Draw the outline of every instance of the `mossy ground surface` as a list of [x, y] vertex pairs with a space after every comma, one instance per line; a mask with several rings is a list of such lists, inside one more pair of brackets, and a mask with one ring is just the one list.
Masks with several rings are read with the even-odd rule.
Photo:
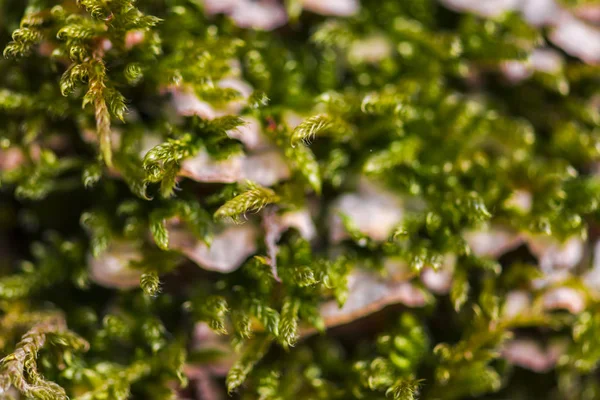
[[[0, 0], [0, 169], [0, 394], [0, 398], [67, 399], [221, 399], [228, 395], [245, 399], [598, 399], [600, 350], [599, 220], [600, 214], [600, 71], [595, 54], [566, 47], [553, 34], [556, 25], [532, 26], [516, 9], [484, 17], [428, 0], [301, 1], [99, 0]], [[578, 21], [584, 7], [599, 7], [595, 1], [561, 1], [565, 13]], [[594, 22], [581, 22], [597, 33]]]

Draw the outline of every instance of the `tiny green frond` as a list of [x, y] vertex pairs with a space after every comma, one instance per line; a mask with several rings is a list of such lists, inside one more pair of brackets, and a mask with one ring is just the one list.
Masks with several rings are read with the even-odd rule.
[[124, 73], [124, 75], [129, 84], [136, 85], [143, 77], [143, 72], [142, 68], [139, 63], [131, 63], [126, 66]]
[[169, 237], [168, 232], [166, 228], [165, 219], [162, 210], [154, 210], [150, 215], [150, 230], [155, 242], [160, 249], [167, 250], [169, 247]]
[[300, 142], [308, 143], [318, 135], [332, 127], [333, 123], [332, 118], [325, 114], [320, 114], [308, 118], [298, 125], [293, 131], [291, 135], [291, 142], [293, 146]]
[[161, 290], [160, 283], [160, 278], [156, 272], [147, 272], [141, 275], [140, 281], [140, 285], [145, 294], [152, 297], [156, 296]]
[[311, 38], [312, 42], [320, 46], [327, 47], [345, 47], [351, 43], [353, 39], [353, 34], [352, 30], [348, 29], [347, 23], [339, 20], [329, 20], [318, 27], [313, 34]]
[[250, 212], [258, 212], [267, 205], [279, 202], [280, 198], [272, 189], [266, 188], [250, 182], [247, 184], [249, 189], [223, 204], [214, 214], [215, 219], [233, 219], [234, 221], [238, 221], [240, 217]]
[[303, 144], [300, 143], [294, 147], [290, 147], [285, 150], [285, 155], [291, 162], [293, 166], [314, 191], [317, 195], [321, 193], [322, 185], [322, 180], [319, 165], [312, 150]]
[[288, 297], [284, 300], [281, 312], [281, 317], [279, 323], [279, 328], [281, 343], [286, 347], [294, 346], [298, 337], [298, 315], [300, 308], [300, 301], [297, 299]]
[[260, 337], [262, 338], [257, 338], [252, 341], [238, 360], [231, 368], [228, 373], [226, 379], [226, 383], [228, 392], [231, 393], [238, 389], [244, 382], [257, 363], [262, 359], [270, 347], [271, 341], [268, 337]]
[[450, 293], [450, 297], [452, 301], [454, 307], [456, 311], [459, 311], [465, 303], [468, 297], [470, 286], [468, 280], [467, 272], [463, 269], [458, 269], [455, 273]]
[[386, 397], [389, 397], [395, 400], [414, 400], [418, 399], [420, 383], [422, 382], [418, 380], [402, 379], [396, 381], [393, 386], [386, 390]]
[[97, 163], [92, 163], [87, 166], [83, 171], [82, 175], [82, 179], [83, 183], [86, 188], [90, 188], [94, 186], [101, 179], [102, 175], [102, 166]]
[[261, 91], [254, 91], [249, 98], [248, 101], [250, 108], [255, 109], [259, 109], [265, 107], [269, 104], [269, 99], [267, 95], [263, 92]]
[[86, 212], [81, 215], [80, 220], [81, 225], [88, 231], [91, 237], [91, 246], [93, 257], [98, 257], [108, 246], [112, 238], [112, 233], [108, 217], [102, 213], [96, 212]]
[[291, 145], [296, 146], [300, 142], [308, 145], [316, 137], [328, 133], [339, 139], [346, 140], [348, 136], [352, 133], [352, 128], [344, 121], [342, 119], [325, 114], [320, 114], [307, 118], [294, 129], [291, 134]]
[[63, 316], [57, 316], [40, 322], [28, 331], [17, 345], [15, 351], [0, 360], [0, 389], [4, 394], [13, 386], [26, 396], [42, 400], [68, 399], [66, 392], [62, 387], [55, 383], [44, 379], [38, 371], [37, 358], [40, 351], [45, 346], [46, 342], [76, 351], [86, 351], [90, 345], [83, 339], [66, 328], [66, 324]]
[[279, 332], [280, 314], [274, 309], [265, 304], [257, 299], [252, 299], [249, 306], [250, 313], [259, 320], [267, 332], [271, 333], [275, 337], [279, 337]]
[[84, 97], [83, 106], [89, 103], [93, 105], [95, 114], [96, 126], [102, 156], [105, 163], [110, 167], [112, 166], [112, 149], [111, 126], [111, 120], [106, 98], [107, 92], [105, 80], [106, 78], [106, 68], [104, 63], [101, 59], [97, 59], [90, 64], [89, 73], [89, 85], [88, 90]]
[[207, 297], [203, 297], [192, 303], [192, 311], [197, 319], [207, 322], [210, 328], [218, 334], [227, 334], [226, 323], [226, 317], [229, 313], [230, 309], [226, 298], [221, 296], [209, 296]]
[[185, 135], [179, 139], [170, 139], [165, 143], [156, 146], [146, 153], [143, 162], [143, 166], [146, 176], [146, 181], [151, 182], [161, 182], [161, 193], [163, 197], [167, 198], [172, 195], [176, 182], [176, 178], [180, 168], [180, 163], [185, 159], [195, 154], [199, 148], [190, 135]]

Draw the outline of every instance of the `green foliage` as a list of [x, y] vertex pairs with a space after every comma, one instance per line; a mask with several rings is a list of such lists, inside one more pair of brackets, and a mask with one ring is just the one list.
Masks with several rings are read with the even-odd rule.
[[396, 400], [412, 400], [418, 397], [419, 389], [420, 382], [416, 380], [399, 380], [386, 392], [386, 396], [390, 397]]
[[213, 216], [217, 219], [232, 219], [237, 222], [241, 216], [246, 216], [247, 213], [258, 212], [266, 206], [280, 201], [280, 197], [272, 190], [268, 188], [262, 187], [252, 182], [246, 182], [247, 190], [228, 201], [216, 210]]
[[79, 286], [85, 286], [87, 282], [87, 277], [81, 274], [84, 261], [84, 250], [81, 243], [64, 240], [56, 232], [49, 235], [47, 244], [35, 242], [31, 246], [31, 253], [35, 261], [23, 261], [19, 272], [11, 275], [7, 275], [0, 278], [0, 300], [14, 300], [31, 296], [41, 291], [71, 278]]
[[[598, 295], [593, 276], [600, 210], [599, 67], [563, 53], [550, 28], [529, 26], [515, 11], [487, 17], [447, 9], [437, 1], [362, 0], [356, 15], [320, 16], [319, 7], [299, 0], [253, 4], [256, 9], [283, 4], [289, 25], [272, 30], [252, 29], [254, 12], [241, 12], [234, 3], [212, 16], [207, 2], [184, 0], [0, 0], [0, 154], [0, 392], [36, 399], [174, 399], [183, 397], [188, 378], [203, 398], [219, 398], [218, 388], [245, 399], [392, 399], [543, 398], [588, 399], [600, 397], [597, 375], [600, 357]], [[525, 374], [503, 350], [510, 338], [533, 337], [544, 346], [561, 339], [565, 349], [547, 374]], [[493, 257], [466, 237], [487, 232], [507, 232], [515, 247]], [[252, 237], [223, 244], [217, 232], [229, 232], [231, 222], [251, 224]], [[202, 156], [211, 182], [193, 182], [186, 167]], [[560, 60], [556, 69], [540, 67], [535, 58], [550, 48]], [[578, 15], [594, 0], [561, 0], [561, 7]], [[582, 298], [561, 297], [553, 309], [553, 289], [573, 288]], [[229, 263], [238, 250], [248, 250], [227, 275], [214, 266]], [[582, 240], [582, 250], [560, 255], [561, 244]], [[432, 299], [421, 308], [411, 289]], [[214, 373], [230, 366], [225, 385]], [[522, 80], [507, 75], [513, 68], [525, 71]], [[526, 305], [513, 311], [515, 297]], [[337, 327], [335, 311], [347, 322]], [[219, 170], [231, 160], [234, 170]], [[239, 182], [246, 175], [259, 182]], [[235, 176], [219, 182], [219, 174]]]
[[164, 143], [156, 146], [146, 153], [143, 163], [147, 182], [160, 182], [160, 190], [161, 196], [167, 198], [173, 195], [176, 184], [176, 179], [183, 161], [194, 156], [202, 147], [212, 150], [225, 150], [221, 144], [227, 137], [226, 132], [236, 129], [245, 123], [241, 118], [234, 116], [225, 116], [208, 121], [203, 121], [193, 117], [190, 124], [202, 134], [208, 136], [204, 138], [194, 137], [188, 133], [184, 134], [177, 138], [169, 139]]
[[100, 256], [108, 247], [112, 237], [112, 232], [108, 216], [98, 212], [86, 212], [81, 215], [80, 222], [83, 227], [88, 231], [91, 237], [90, 246], [91, 246], [92, 254], [96, 257]]
[[354, 390], [365, 391], [382, 391], [393, 399], [413, 399], [418, 394], [420, 382], [415, 377], [418, 366], [423, 360], [424, 355], [428, 352], [429, 343], [427, 335], [413, 315], [405, 313], [402, 317], [395, 331], [377, 337], [378, 356], [370, 360], [363, 360], [355, 363], [353, 369], [358, 374], [360, 385]]
[[191, 136], [187, 135], [180, 139], [171, 139], [165, 143], [157, 146], [152, 149], [145, 155], [143, 165], [146, 175], [146, 179], [150, 182], [161, 182], [160, 192], [163, 197], [170, 197], [173, 193], [176, 183], [176, 175], [179, 170], [180, 164], [182, 160], [191, 156], [197, 151], [192, 144]]
[[463, 270], [458, 270], [454, 276], [454, 281], [451, 289], [450, 296], [454, 307], [456, 311], [460, 310], [466, 301], [470, 289], [467, 274], [467, 272]]
[[196, 314], [198, 319], [207, 322], [211, 329], [220, 334], [225, 334], [227, 333], [225, 317], [229, 311], [227, 300], [220, 296], [211, 296], [202, 300], [202, 304], [197, 308], [193, 309], [194, 314]]
[[84, 351], [88, 349], [89, 345], [86, 341], [66, 328], [64, 319], [56, 317], [39, 323], [30, 329], [16, 346], [15, 351], [0, 360], [0, 389], [5, 393], [12, 384], [25, 396], [44, 400], [68, 398], [63, 388], [53, 382], [45, 380], [38, 370], [37, 354], [47, 342], [51, 344], [75, 351]]
[[295, 344], [298, 334], [298, 315], [300, 306], [300, 302], [296, 299], [290, 298], [286, 298], [283, 302], [280, 321], [279, 324], [279, 330], [284, 346], [291, 346]]
[[285, 152], [286, 155], [290, 160], [294, 168], [297, 169], [300, 175], [309, 185], [313, 189], [315, 193], [320, 194], [322, 189], [322, 179], [319, 165], [312, 151], [306, 146], [302, 144], [299, 144], [294, 147], [289, 148]]
[[198, 203], [189, 201], [179, 200], [173, 200], [168, 202], [162, 207], [156, 208], [150, 213], [149, 218], [150, 231], [155, 242], [163, 251], [169, 249], [169, 237], [166, 225], [167, 219], [176, 218], [185, 223], [196, 236], [207, 243], [210, 243], [211, 237], [211, 216]]
[[257, 338], [250, 344], [237, 362], [231, 368], [227, 375], [226, 383], [228, 392], [230, 393], [238, 389], [255, 366], [258, 361], [262, 358], [268, 349], [271, 343], [270, 338], [267, 337], [263, 338]]
[[292, 146], [294, 146], [301, 141], [308, 145], [317, 135], [321, 135], [326, 132], [335, 132], [335, 134], [341, 136], [349, 133], [350, 128], [346, 126], [342, 120], [335, 120], [325, 114], [320, 114], [308, 118], [296, 127], [291, 134], [291, 140]]
[[43, 150], [39, 156], [14, 170], [4, 172], [0, 172], [0, 178], [6, 184], [16, 184], [15, 190], [15, 194], [19, 199], [28, 200], [41, 200], [45, 198], [54, 191], [60, 190], [61, 186], [65, 186], [66, 181], [60, 182], [57, 179], [64, 173], [77, 167], [77, 160], [66, 158], [59, 159], [51, 150]]
[[573, 331], [572, 333], [574, 342], [566, 355], [561, 359], [561, 363], [564, 368], [568, 366], [574, 369], [580, 374], [588, 374], [595, 371], [600, 361], [600, 344], [597, 339], [597, 335], [594, 334], [600, 321], [600, 317], [597, 310], [592, 309], [579, 315], [573, 326]]
[[149, 296], [156, 296], [160, 291], [160, 280], [158, 274], [155, 271], [149, 272], [143, 274], [140, 279], [140, 285], [145, 294]]

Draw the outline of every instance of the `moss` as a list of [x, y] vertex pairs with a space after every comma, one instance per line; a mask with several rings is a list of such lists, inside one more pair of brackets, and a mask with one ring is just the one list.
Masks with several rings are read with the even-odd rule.
[[[164, 0], [0, 0], [0, 142], [0, 397], [18, 393], [27, 398], [121, 399], [214, 398], [226, 393], [243, 399], [441, 399], [525, 397], [579, 399], [600, 397], [595, 377], [600, 359], [598, 263], [600, 76], [593, 54], [551, 46], [552, 29], [534, 27], [513, 9], [491, 17], [451, 10], [433, 1], [361, 0], [348, 0], [279, 2]], [[507, 347], [531, 337], [545, 350], [543, 368], [525, 352], [513, 358]], [[574, 15], [593, 1], [562, 1]]]

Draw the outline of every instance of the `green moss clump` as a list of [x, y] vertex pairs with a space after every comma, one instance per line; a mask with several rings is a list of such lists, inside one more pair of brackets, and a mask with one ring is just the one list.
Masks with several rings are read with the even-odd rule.
[[[551, 28], [534, 28], [515, 9], [485, 17], [450, 9], [432, 0], [231, 1], [171, 0], [0, 0], [0, 176], [0, 398], [67, 399], [216, 399], [227, 394], [240, 399], [425, 399], [510, 398], [599, 399], [600, 307], [598, 225], [600, 214], [600, 69], [593, 55], [560, 48]], [[562, 1], [572, 18], [595, 1]]]

